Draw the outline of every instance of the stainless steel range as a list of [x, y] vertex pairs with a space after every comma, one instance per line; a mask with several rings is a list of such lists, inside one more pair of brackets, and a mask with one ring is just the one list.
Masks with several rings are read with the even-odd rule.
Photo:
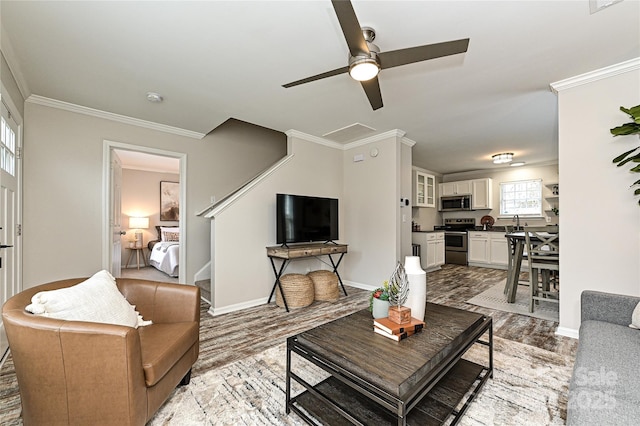
[[434, 230], [445, 230], [445, 263], [452, 264], [468, 265], [468, 237], [467, 230], [475, 229], [475, 219], [471, 218], [464, 218], [460, 219], [444, 219], [444, 225], [438, 226], [434, 226]]

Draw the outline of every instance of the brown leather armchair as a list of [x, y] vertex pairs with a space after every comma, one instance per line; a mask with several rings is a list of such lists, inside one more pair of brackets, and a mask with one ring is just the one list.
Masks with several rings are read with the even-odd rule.
[[144, 425], [163, 403], [177, 385], [189, 383], [192, 366], [197, 359], [199, 351], [200, 292], [197, 286], [180, 285], [133, 279], [116, 279], [119, 290], [145, 319], [154, 321], [152, 325], [137, 328], [115, 325], [54, 319], [30, 314], [24, 309], [36, 292], [72, 286], [87, 279], [80, 278], [54, 282], [25, 290], [8, 300], [3, 307], [2, 315], [17, 376], [22, 405], [22, 417], [25, 425], [71, 424], [76, 425]]

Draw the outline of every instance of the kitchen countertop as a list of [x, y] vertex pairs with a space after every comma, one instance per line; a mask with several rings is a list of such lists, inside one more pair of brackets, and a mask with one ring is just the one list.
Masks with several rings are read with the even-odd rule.
[[488, 228], [485, 231], [482, 226], [478, 226], [472, 231], [479, 232], [491, 232], [506, 233], [506, 231], [505, 227], [501, 226], [496, 226]]
[[[476, 226], [475, 229], [472, 229], [468, 231], [479, 232], [487, 232], [502, 233], [506, 233], [506, 231], [505, 227], [501, 226], [496, 226], [488, 228], [486, 230], [481, 226]], [[412, 232], [421, 233], [445, 232], [445, 230], [422, 230], [418, 231], [412, 230]]]

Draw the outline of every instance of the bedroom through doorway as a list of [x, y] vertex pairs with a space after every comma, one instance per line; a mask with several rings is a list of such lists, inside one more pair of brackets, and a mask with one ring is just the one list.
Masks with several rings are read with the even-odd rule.
[[109, 178], [104, 180], [109, 182], [108, 194], [109, 214], [108, 232], [111, 237], [108, 252], [110, 256], [105, 262], [114, 276], [144, 279], [174, 283], [185, 282], [179, 265], [184, 256], [184, 238], [181, 238], [181, 230], [184, 229], [180, 213], [184, 184], [181, 180], [183, 163], [182, 154], [170, 153], [149, 148], [104, 141], [109, 157]]
[[179, 274], [180, 212], [179, 197], [180, 180], [178, 159], [133, 151], [114, 150], [122, 162], [121, 203], [121, 218], [122, 228], [125, 233], [122, 237], [121, 261], [121, 276], [177, 283]]

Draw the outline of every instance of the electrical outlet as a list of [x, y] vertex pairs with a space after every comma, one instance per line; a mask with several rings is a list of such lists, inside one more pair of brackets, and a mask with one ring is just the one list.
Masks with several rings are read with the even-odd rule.
[[551, 223], [551, 217], [547, 216], [546, 218], [546, 222], [549, 223]]

